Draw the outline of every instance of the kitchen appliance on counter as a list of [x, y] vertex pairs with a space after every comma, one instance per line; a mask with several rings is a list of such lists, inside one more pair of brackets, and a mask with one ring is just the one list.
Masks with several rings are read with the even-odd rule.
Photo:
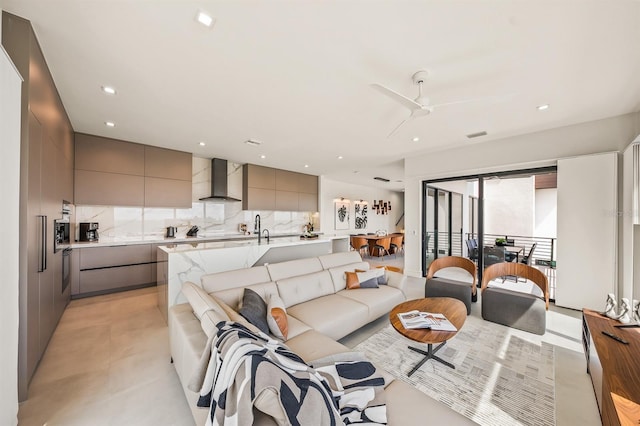
[[99, 227], [99, 223], [95, 222], [80, 222], [79, 225], [79, 237], [78, 241], [83, 242], [94, 242], [98, 241], [99, 237], [98, 231]]
[[199, 230], [199, 227], [195, 225], [190, 228], [186, 235], [190, 237], [196, 237]]
[[54, 252], [58, 252], [64, 245], [68, 245], [70, 242], [70, 224], [68, 221], [60, 220], [54, 220]]
[[177, 227], [170, 226], [166, 228], [166, 238], [175, 238], [177, 231]]

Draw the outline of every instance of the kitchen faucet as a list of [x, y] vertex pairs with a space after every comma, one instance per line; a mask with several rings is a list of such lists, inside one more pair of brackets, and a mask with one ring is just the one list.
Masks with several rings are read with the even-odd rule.
[[262, 232], [262, 233], [266, 233], [266, 236], [267, 244], [269, 243], [270, 235], [268, 229], [264, 229]]
[[261, 237], [261, 229], [260, 216], [258, 213], [255, 217], [254, 226], [254, 233], [257, 233], [258, 237], [258, 243], [260, 243]]

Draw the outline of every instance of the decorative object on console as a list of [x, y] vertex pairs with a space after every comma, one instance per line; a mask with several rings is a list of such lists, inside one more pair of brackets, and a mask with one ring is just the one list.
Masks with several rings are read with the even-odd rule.
[[374, 200], [372, 207], [372, 210], [376, 210], [376, 214], [381, 214], [385, 215], [392, 210], [391, 209], [391, 205], [390, 201], [385, 202], [382, 200]]
[[366, 229], [367, 225], [367, 202], [363, 200], [359, 200], [354, 203], [355, 209], [355, 229]]
[[613, 319], [616, 319], [617, 315], [616, 310], [617, 302], [614, 294], [613, 293], [609, 293], [607, 297], [606, 305], [604, 310], [601, 314]]
[[620, 312], [617, 318], [618, 321], [623, 324], [627, 324], [630, 323], [631, 319], [630, 314], [631, 307], [628, 298], [622, 298], [621, 301], [620, 308]]
[[640, 324], [640, 300], [633, 299], [632, 304], [633, 305], [632, 318], [636, 323]]
[[335, 230], [345, 230], [349, 229], [349, 215], [350, 201], [342, 197], [335, 201]]

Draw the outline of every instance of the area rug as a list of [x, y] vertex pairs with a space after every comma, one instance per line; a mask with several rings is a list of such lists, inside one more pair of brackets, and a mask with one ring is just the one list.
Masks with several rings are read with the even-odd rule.
[[406, 374], [422, 359], [422, 355], [408, 349], [409, 345], [420, 347], [426, 350], [426, 346], [404, 338], [389, 325], [354, 348], [357, 351], [364, 352], [375, 364], [383, 366], [394, 376], [412, 385], [426, 394], [481, 425], [522, 425], [551, 426], [555, 424], [554, 346], [546, 343], [535, 343], [535, 338], [528, 340], [514, 335], [512, 329], [488, 322], [470, 315], [461, 330], [436, 354], [457, 367], [453, 369], [433, 360], [429, 360], [409, 378]]

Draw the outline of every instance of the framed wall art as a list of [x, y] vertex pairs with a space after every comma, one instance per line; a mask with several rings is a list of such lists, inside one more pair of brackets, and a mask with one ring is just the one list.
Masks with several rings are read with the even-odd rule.
[[368, 207], [366, 202], [360, 202], [356, 201], [354, 204], [355, 210], [354, 218], [355, 224], [355, 229], [367, 229], [367, 219]]
[[348, 230], [350, 226], [349, 223], [349, 211], [350, 205], [349, 201], [344, 200], [340, 200], [335, 202], [335, 230]]

